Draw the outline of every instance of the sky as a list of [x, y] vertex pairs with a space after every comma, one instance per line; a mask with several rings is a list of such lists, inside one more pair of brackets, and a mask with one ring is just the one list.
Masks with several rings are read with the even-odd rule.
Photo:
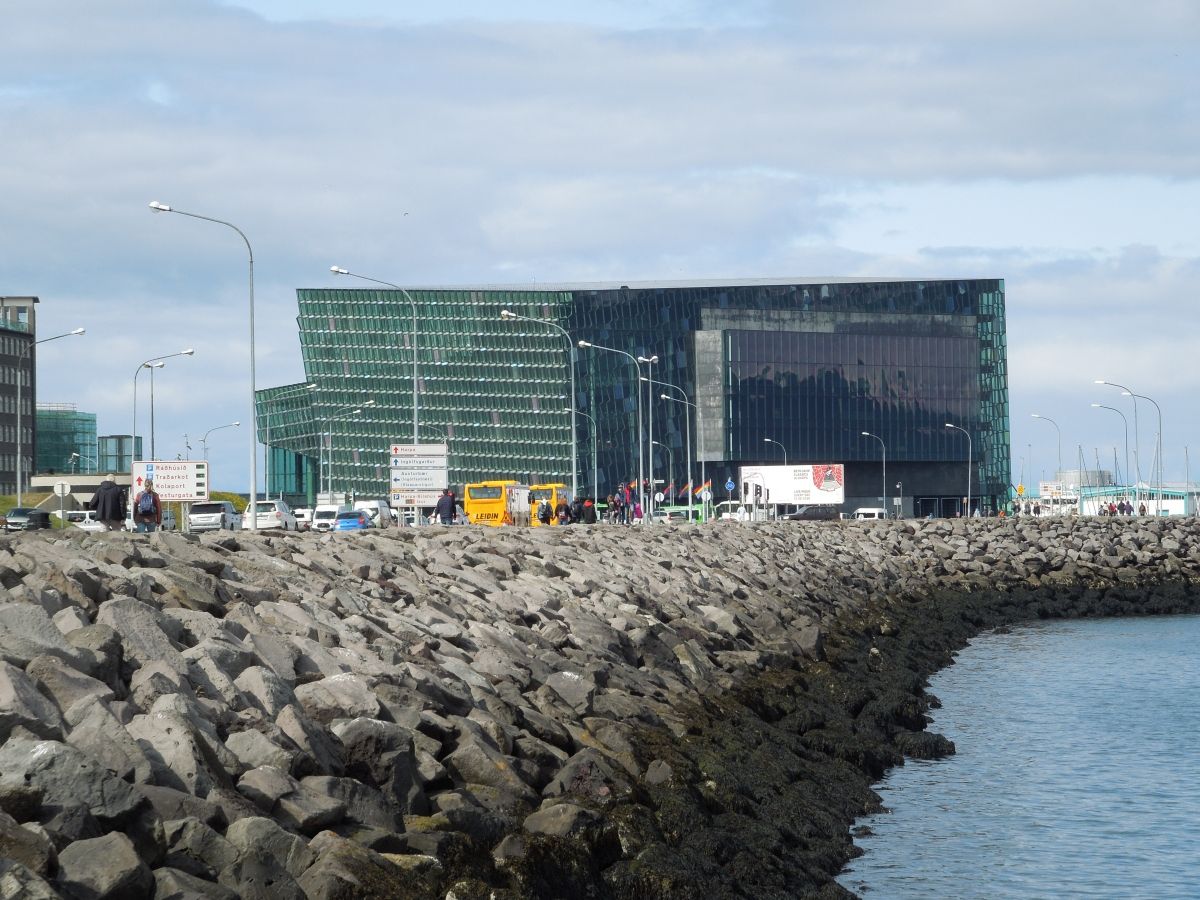
[[[302, 381], [295, 289], [338, 285], [331, 264], [402, 285], [816, 277], [1003, 278], [1006, 284], [1013, 482], [1054, 477], [1060, 441], [1064, 467], [1124, 464], [1125, 425], [1100, 403], [1123, 410], [1148, 479], [1159, 422], [1144, 400], [1135, 436], [1131, 400], [1096, 378], [1127, 385], [1161, 407], [1165, 480], [1200, 479], [1198, 275], [1200, 262], [1200, 6], [1189, 0], [1045, 0], [818, 3], [807, 0], [555, 0], [172, 0], [10, 0], [0, 62], [0, 296], [39, 296], [38, 336], [88, 330], [38, 347], [38, 399], [96, 412], [101, 435], [132, 429], [135, 376], [143, 359], [195, 348], [155, 372], [155, 438], [159, 458], [201, 458], [200, 436], [223, 424], [208, 440], [215, 489], [247, 489], [250, 401], [247, 247], [231, 228], [148, 209], [150, 200], [236, 225], [254, 249], [257, 387]], [[149, 384], [137, 378], [138, 430], [148, 437]]]

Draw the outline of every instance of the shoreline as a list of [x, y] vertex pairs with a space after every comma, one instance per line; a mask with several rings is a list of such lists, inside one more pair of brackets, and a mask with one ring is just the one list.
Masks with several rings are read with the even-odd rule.
[[[267, 876], [306, 897], [396, 897], [519, 898], [848, 897], [832, 879], [855, 851], [849, 831], [856, 817], [880, 805], [871, 784], [904, 758], [945, 756], [949, 742], [928, 730], [926, 681], [971, 637], [990, 628], [1038, 618], [1200, 612], [1200, 525], [1195, 521], [1079, 519], [679, 525], [660, 528], [404, 529], [364, 535], [110, 535], [35, 533], [0, 540], [0, 645], [13, 691], [0, 719], [0, 806], [43, 850], [19, 863], [24, 884], [75, 884], [91, 841], [115, 841], [118, 829], [136, 836], [126, 853], [139, 877], [177, 886], [186, 876], [243, 893], [252, 878]], [[77, 802], [27, 761], [34, 749], [79, 772], [73, 788], [126, 797], [127, 809], [89, 808], [64, 821], [59, 807]]]

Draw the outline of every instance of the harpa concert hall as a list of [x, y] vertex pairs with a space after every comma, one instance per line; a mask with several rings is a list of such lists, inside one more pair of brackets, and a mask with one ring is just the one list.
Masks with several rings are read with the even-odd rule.
[[[770, 279], [745, 281], [376, 289], [299, 289], [298, 320], [306, 382], [258, 391], [259, 437], [268, 447], [268, 489], [303, 504], [325, 489], [386, 497], [392, 443], [446, 443], [451, 486], [491, 479], [576, 482], [580, 493], [605, 495], [642, 475], [678, 497], [686, 485], [700, 485], [702, 466], [717, 502], [726, 499], [725, 483], [745, 465], [845, 464], [845, 509], [901, 503], [904, 516], [962, 516], [966, 496], [984, 515], [1001, 507], [1009, 494], [1010, 470], [1004, 286], [1002, 280]], [[882, 498], [885, 454], [888, 499]]]

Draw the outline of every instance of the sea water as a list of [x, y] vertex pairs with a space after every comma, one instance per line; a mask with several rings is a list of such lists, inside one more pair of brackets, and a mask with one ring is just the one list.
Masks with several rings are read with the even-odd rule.
[[887, 812], [858, 821], [874, 832], [855, 841], [866, 853], [849, 864], [838, 883], [868, 898], [1200, 898], [1200, 616], [1047, 621], [979, 637], [931, 681], [930, 690], [943, 702], [930, 727], [955, 741], [957, 754], [939, 761], [908, 761], [876, 786]]

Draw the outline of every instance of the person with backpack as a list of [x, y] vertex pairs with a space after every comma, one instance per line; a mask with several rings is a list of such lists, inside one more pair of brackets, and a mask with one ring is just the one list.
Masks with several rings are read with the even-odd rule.
[[154, 491], [152, 480], [148, 479], [144, 482], [143, 490], [135, 497], [133, 518], [135, 525], [135, 530], [139, 533], [152, 533], [161, 525], [162, 517], [162, 508], [158, 494]]
[[542, 498], [538, 504], [536, 513], [538, 522], [543, 525], [550, 525], [553, 517], [551, 507], [547, 498]]

